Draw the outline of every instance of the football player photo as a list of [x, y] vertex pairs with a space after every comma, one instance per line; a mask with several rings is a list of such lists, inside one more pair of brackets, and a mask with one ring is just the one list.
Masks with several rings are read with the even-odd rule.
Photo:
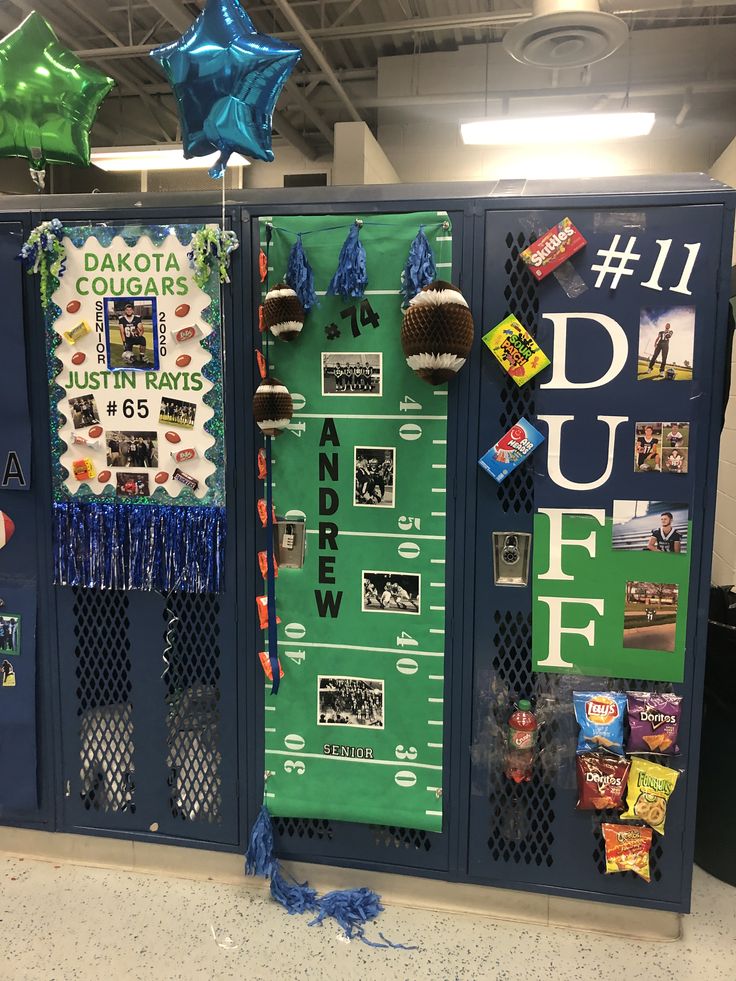
[[395, 503], [394, 495], [395, 481], [395, 462], [396, 452], [394, 448], [382, 447], [356, 447], [354, 451], [354, 507], [376, 507], [393, 508]]
[[121, 299], [105, 298], [104, 303], [107, 356], [107, 367], [111, 370], [157, 370], [159, 366], [159, 356], [156, 327], [157, 319], [157, 310], [156, 299], [152, 297], [138, 297]]

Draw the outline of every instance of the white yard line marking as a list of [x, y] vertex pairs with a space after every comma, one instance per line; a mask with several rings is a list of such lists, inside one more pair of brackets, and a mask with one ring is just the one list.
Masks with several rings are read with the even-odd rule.
[[448, 396], [450, 392], [446, 389], [434, 389], [432, 393], [436, 396]]
[[432, 770], [441, 770], [441, 766], [437, 765], [422, 763], [401, 761], [393, 761], [359, 758], [353, 758], [333, 756], [327, 756], [315, 753], [295, 753], [289, 750], [275, 750], [265, 749], [266, 755], [276, 755], [295, 756], [301, 759], [308, 758], [351, 763], [362, 763], [400, 767], [406, 768], [407, 766]]
[[[399, 533], [388, 533], [370, 532], [348, 531], [339, 529], [336, 536], [367, 537], [383, 538], [387, 537], [404, 539], [405, 541], [410, 534], [412, 539], [445, 541], [445, 536], [431, 535], [418, 535], [411, 532]], [[319, 528], [306, 529], [307, 534], [319, 534]]]
[[[401, 650], [394, 648], [370, 647], [355, 645], [349, 645], [331, 644], [290, 640], [279, 638], [279, 644], [308, 647], [344, 650], [353, 650], [395, 654], [416, 656], [439, 657], [444, 657], [444, 652], [434, 652], [422, 651], [411, 648], [407, 648], [407, 650]], [[275, 710], [272, 706], [271, 710]]]
[[442, 263], [437, 263], [435, 264], [436, 268], [451, 268], [452, 266], [452, 262], [444, 262]]
[[430, 697], [427, 699], [429, 703], [437, 703], [442, 704], [443, 700], [442, 698]]
[[429, 680], [440, 681], [444, 681], [444, 675], [429, 675], [428, 678]]
[[445, 606], [430, 606], [430, 611], [443, 612], [445, 612]]
[[435, 469], [446, 470], [446, 464], [432, 464], [432, 469]]
[[431, 516], [436, 517], [446, 517], [446, 512], [442, 511], [436, 511], [438, 512], [433, 511], [432, 513], [431, 511]]
[[445, 634], [445, 630], [444, 629], [434, 628], [430, 628], [429, 632], [432, 634], [444, 635]]
[[428, 742], [427, 745], [429, 748], [442, 749], [443, 747], [443, 743], [440, 743]]
[[445, 558], [441, 559], [434, 558], [430, 560], [432, 564], [440, 564], [444, 565], [446, 562]]
[[443, 721], [441, 720], [428, 720], [426, 724], [436, 726], [441, 726], [443, 725]]
[[442, 816], [442, 811], [432, 810], [426, 810], [425, 813], [428, 816]]
[[433, 445], [447, 445], [447, 440], [445, 439], [433, 439], [432, 441]]
[[445, 488], [432, 488], [432, 493], [444, 494], [447, 492]]
[[[407, 421], [407, 414], [397, 415], [376, 415], [358, 414], [318, 413], [306, 413], [296, 412], [292, 417], [296, 419], [324, 419], [328, 417], [332, 419], [370, 420]], [[418, 415], [410, 417], [412, 422], [416, 420], [429, 421], [446, 421], [447, 417], [438, 415]]]
[[452, 241], [452, 237], [451, 235], [448, 235], [444, 236], [437, 236], [434, 241], [441, 242], [448, 241]]
[[426, 789], [428, 792], [432, 792], [437, 793], [440, 789], [441, 788], [431, 786], [427, 786]]
[[275, 793], [271, 792], [264, 792], [264, 796], [267, 798], [271, 798], [269, 799], [275, 798]]
[[263, 708], [265, 708], [265, 711], [276, 711], [276, 706], [271, 706], [267, 705]]
[[266, 733], [274, 733], [277, 731], [276, 728], [270, 727], [266, 727], [265, 730]]
[[430, 582], [430, 587], [444, 589], [445, 587], [445, 583], [439, 582]]

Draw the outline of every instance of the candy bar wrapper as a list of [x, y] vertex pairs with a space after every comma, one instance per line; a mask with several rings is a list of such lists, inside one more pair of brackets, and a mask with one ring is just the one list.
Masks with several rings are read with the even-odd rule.
[[[266, 579], [268, 574], [268, 566], [267, 551], [263, 550], [258, 552], [258, 560], [261, 573], [264, 579]], [[274, 554], [273, 560], [274, 578], [278, 578], [278, 563]]]
[[191, 325], [173, 332], [173, 336], [176, 343], [183, 343], [195, 339], [200, 339], [203, 335], [201, 328], [197, 325]]
[[177, 463], [184, 463], [196, 459], [199, 455], [197, 450], [193, 448], [183, 448], [185, 449], [172, 450], [170, 454], [171, 458]]
[[97, 475], [92, 460], [88, 458], [86, 458], [72, 462], [72, 468], [74, 477], [79, 481], [83, 481], [88, 479], [92, 479]]
[[499, 483], [522, 463], [524, 459], [532, 453], [534, 449], [544, 441], [544, 436], [531, 425], [523, 416], [518, 422], [487, 451], [479, 461], [479, 465]]
[[515, 316], [509, 315], [495, 327], [481, 338], [515, 383], [521, 387], [550, 363], [549, 359], [539, 347], [532, 336]]
[[172, 476], [174, 480], [179, 482], [193, 491], [197, 490], [199, 486], [199, 480], [181, 470], [180, 468], [176, 468], [174, 471]]
[[90, 438], [85, 435], [76, 433], [72, 433], [71, 439], [73, 444], [82, 445], [91, 450], [97, 450], [101, 448], [100, 438]]
[[[266, 676], [269, 681], [273, 681], [273, 674], [268, 654], [264, 651], [260, 651], [258, 656], [262, 667]], [[284, 672], [279, 658], [278, 661], [279, 677], [283, 680]]]
[[528, 267], [530, 272], [538, 282], [542, 280], [584, 247], [588, 243], [569, 218], [564, 218], [558, 225], [550, 229], [521, 253], [521, 257]]
[[265, 450], [260, 448], [257, 455], [257, 464], [258, 478], [262, 480], [266, 479], [268, 475], [267, 460]]
[[80, 323], [70, 330], [64, 332], [64, 336], [67, 341], [73, 345], [78, 341], [88, 334], [92, 332], [92, 329], [86, 321], [81, 321]]
[[[259, 625], [261, 630], [268, 630], [268, 598], [266, 595], [256, 596], [256, 601], [259, 619]], [[276, 616], [276, 623], [278, 624], [282, 623], [280, 617]]]

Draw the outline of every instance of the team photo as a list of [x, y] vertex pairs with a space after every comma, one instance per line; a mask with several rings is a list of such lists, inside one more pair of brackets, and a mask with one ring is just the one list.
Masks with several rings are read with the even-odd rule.
[[72, 416], [72, 422], [75, 429], [80, 429], [101, 423], [94, 396], [90, 395], [86, 395], [69, 399], [69, 403]]
[[380, 680], [338, 676], [318, 676], [318, 709], [317, 721], [319, 725], [340, 725], [384, 729], [384, 682]]
[[386, 447], [356, 447], [354, 451], [354, 507], [380, 507], [393, 508], [395, 503], [394, 493], [395, 481], [395, 449]]
[[149, 496], [150, 492], [149, 485], [149, 477], [147, 473], [127, 472], [119, 472], [116, 476], [116, 492], [118, 496], [132, 498], [130, 497]]
[[640, 312], [640, 328], [637, 376], [639, 380], [691, 381], [693, 374], [693, 359], [695, 320], [695, 308], [691, 306], [677, 306], [663, 309], [643, 308]]
[[382, 353], [366, 353], [360, 354], [340, 352], [323, 353], [321, 354], [322, 396], [341, 395], [380, 396], [382, 392]]
[[159, 417], [159, 423], [177, 426], [188, 429], [194, 429], [197, 404], [171, 398], [162, 398]]
[[109, 370], [131, 369], [157, 370], [159, 365], [159, 356], [156, 331], [157, 313], [156, 299], [152, 297], [115, 299], [106, 297], [104, 303], [107, 356], [107, 366]]
[[0, 655], [20, 655], [20, 616], [11, 614], [5, 614], [0, 616]]
[[420, 613], [420, 574], [368, 571], [362, 571], [362, 612], [381, 612], [406, 613], [416, 615]]
[[158, 433], [154, 431], [138, 432], [106, 432], [107, 465], [111, 467], [158, 467], [159, 463], [158, 440]]

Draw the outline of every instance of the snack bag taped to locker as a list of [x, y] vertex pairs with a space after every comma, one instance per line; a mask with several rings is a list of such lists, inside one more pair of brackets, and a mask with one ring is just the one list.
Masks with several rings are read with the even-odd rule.
[[643, 821], [663, 836], [668, 804], [679, 776], [679, 771], [637, 757], [632, 762], [627, 787], [627, 811], [621, 815], [621, 820], [636, 820]]
[[623, 742], [624, 738], [624, 716], [627, 702], [625, 694], [618, 692], [573, 692], [573, 702], [576, 719], [580, 728], [577, 749], [578, 753], [594, 750], [604, 750], [624, 756]]

